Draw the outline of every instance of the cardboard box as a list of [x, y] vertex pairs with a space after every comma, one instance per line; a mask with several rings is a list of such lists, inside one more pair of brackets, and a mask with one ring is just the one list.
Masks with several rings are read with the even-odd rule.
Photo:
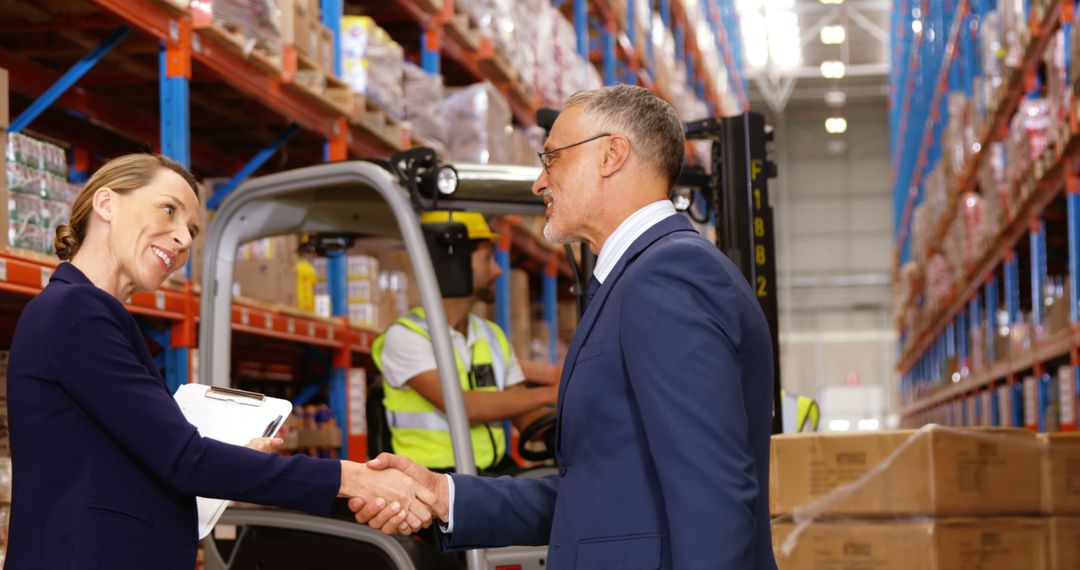
[[235, 266], [234, 281], [239, 289], [239, 295], [253, 299], [289, 306], [296, 306], [297, 282], [295, 262], [288, 260], [256, 260], [238, 259]]
[[773, 524], [774, 547], [779, 570], [1038, 570], [1047, 568], [1047, 523], [1041, 518], [984, 518], [979, 519], [932, 519], [871, 522], [865, 521], [825, 522], [811, 525], [801, 534], [789, 556], [784, 556], [781, 550], [784, 540], [794, 531], [794, 524], [787, 522]]
[[1060, 433], [1037, 434], [1042, 447], [1041, 452], [1042, 500], [1042, 512], [1049, 514], [1080, 514], [1080, 432], [1062, 432]]
[[9, 84], [8, 71], [0, 67], [0, 126], [6, 133], [6, 128], [10, 125], [9, 102]]
[[325, 25], [319, 24], [315, 31], [317, 38], [317, 52], [314, 56], [318, 61], [323, 70], [330, 74], [334, 74], [334, 54], [335, 56], [334, 48], [333, 33]]
[[1047, 569], [1052, 570], [1074, 570], [1080, 567], [1080, 517], [1060, 517], [1056, 516], [1047, 518], [1049, 552]]
[[770, 472], [770, 511], [775, 515], [790, 513], [825, 496], [842, 485], [857, 484], [858, 488], [822, 507], [825, 514], [870, 516], [879, 515], [921, 515], [1030, 514], [1040, 512], [1040, 478], [1038, 470], [1031, 468], [1039, 461], [1039, 447], [1034, 432], [1003, 428], [944, 428], [932, 426], [922, 430], [843, 434], [789, 434], [772, 436]]

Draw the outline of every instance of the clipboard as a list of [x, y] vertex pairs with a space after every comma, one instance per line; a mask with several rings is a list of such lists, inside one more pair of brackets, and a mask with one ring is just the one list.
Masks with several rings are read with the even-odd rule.
[[[270, 437], [277, 433], [292, 411], [292, 404], [286, 400], [268, 397], [262, 394], [229, 388], [194, 384], [183, 384], [173, 396], [186, 419], [197, 428], [201, 436], [230, 444], [244, 446], [256, 437]], [[227, 500], [197, 497], [199, 532], [200, 539], [209, 535], [218, 520], [231, 502]]]

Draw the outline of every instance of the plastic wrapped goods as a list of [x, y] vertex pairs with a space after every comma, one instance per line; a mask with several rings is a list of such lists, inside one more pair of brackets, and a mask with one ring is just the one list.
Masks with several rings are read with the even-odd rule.
[[511, 112], [508, 104], [499, 91], [490, 82], [483, 82], [458, 90], [447, 97], [443, 103], [449, 128], [448, 149], [452, 160], [464, 162], [504, 164], [510, 162], [511, 136]]
[[214, 0], [198, 4], [211, 11], [215, 24], [224, 28], [242, 32], [250, 47], [258, 48], [275, 55], [282, 53], [281, 40], [280, 13], [274, 0]]
[[414, 64], [406, 62], [404, 68], [404, 87], [406, 119], [410, 125], [410, 132], [431, 142], [438, 143], [443, 146], [447, 145], [448, 136], [445, 112], [441, 103], [444, 97], [443, 77], [438, 74], [430, 74]]
[[395, 120], [404, 120], [406, 116], [404, 82], [404, 53], [402, 47], [397, 43], [368, 16], [344, 16], [341, 22], [341, 59], [344, 79], [354, 92], [361, 94]]

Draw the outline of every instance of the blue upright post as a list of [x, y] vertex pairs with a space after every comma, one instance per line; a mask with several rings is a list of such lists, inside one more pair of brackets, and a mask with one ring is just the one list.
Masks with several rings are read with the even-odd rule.
[[1010, 326], [1018, 323], [1020, 316], [1018, 259], [1017, 261], [1014, 250], [1010, 249], [1006, 253], [1004, 265], [1005, 308], [1008, 315], [1008, 321]]
[[1031, 267], [1031, 291], [1032, 313], [1032, 327], [1037, 331], [1041, 328], [1043, 321], [1043, 285], [1047, 270], [1045, 224], [1044, 220], [1040, 219], [1032, 224], [1030, 235]]
[[967, 321], [967, 312], [962, 310], [957, 314], [955, 335], [957, 340], [958, 360], [958, 367], [962, 378], [967, 375], [969, 353], [968, 344], [970, 339]]
[[654, 34], [653, 23], [653, 10], [652, 1], [646, 3], [647, 11], [646, 9], [647, 21], [645, 22], [646, 38], [646, 50], [648, 69], [651, 80], [655, 83], [655, 59], [653, 35]]
[[603, 52], [603, 74], [605, 85], [614, 85], [617, 81], [616, 66], [617, 60], [615, 46], [615, 34], [606, 22], [602, 28]]
[[997, 323], [996, 323], [998, 307], [998, 287], [995, 279], [992, 279], [986, 283], [985, 290], [985, 305], [987, 328], [986, 343], [987, 365], [991, 364], [996, 361], [995, 340], [997, 333]]
[[[190, 65], [190, 29], [184, 27], [177, 35], [161, 45], [159, 52], [159, 85], [160, 141], [161, 153], [173, 159], [186, 168], [190, 168], [189, 95]], [[171, 328], [176, 328], [177, 334], [170, 333], [170, 339], [166, 347], [166, 383], [173, 392], [181, 385], [190, 382], [189, 360], [190, 349], [194, 344], [194, 336], [188, 322], [178, 321], [172, 323]], [[185, 277], [191, 279], [191, 260], [185, 265]], [[126, 29], [113, 33], [121, 38], [127, 34]]]
[[[684, 29], [681, 23], [676, 22], [672, 27], [672, 31], [675, 50], [675, 62], [683, 62], [685, 58], [685, 44]], [[688, 67], [687, 74], [691, 71]]]
[[504, 228], [500, 233], [500, 239], [496, 242], [495, 253], [495, 259], [501, 271], [500, 275], [496, 280], [496, 292], [495, 317], [496, 323], [509, 337], [511, 333], [510, 310], [510, 241], [509, 228]]
[[440, 73], [440, 65], [441, 29], [437, 27], [433, 29], [426, 26], [422, 26], [421, 51], [421, 66], [423, 70], [433, 75]]
[[[342, 316], [348, 318], [349, 311], [347, 293], [347, 259], [345, 253], [341, 251], [328, 252], [327, 267], [327, 278], [328, 290], [331, 302], [331, 313], [335, 316]], [[331, 372], [328, 393], [328, 404], [340, 425], [344, 426], [347, 417], [346, 386], [347, 369], [340, 367], [334, 367]], [[347, 442], [344, 434], [348, 431], [344, 429], [340, 457], [348, 457]]]
[[[639, 61], [637, 54], [637, 46], [635, 45], [636, 33], [636, 9], [634, 0], [626, 0], [626, 30], [631, 50], [627, 55], [629, 60], [636, 65]], [[628, 76], [630, 79], [625, 82], [632, 85], [637, 85], [638, 81], [636, 76], [634, 76], [632, 70], [628, 68]]]
[[557, 283], [558, 267], [556, 261], [552, 260], [546, 264], [542, 286], [542, 291], [545, 319], [549, 327], [549, 359], [552, 364], [557, 363], [558, 328], [557, 313]]
[[573, 10], [574, 16], [574, 25], [577, 42], [577, 50], [579, 55], [587, 62], [589, 62], [589, 38], [588, 29], [587, 0], [574, 0]]
[[61, 96], [113, 49], [117, 45], [129, 35], [130, 29], [127, 25], [122, 25], [115, 30], [100, 44], [67, 71], [36, 100], [11, 122], [8, 131], [12, 133], [20, 132]]
[[1080, 323], [1080, 193], [1070, 187], [1067, 197], [1067, 211], [1070, 287], [1067, 293], [1070, 309], [1070, 319], [1072, 323]]
[[[328, 259], [328, 286], [331, 299], [332, 314], [336, 316], [348, 316], [347, 282], [347, 272], [346, 259], [344, 252], [334, 252]], [[333, 38], [333, 52], [334, 74], [340, 77], [342, 73], [340, 32], [343, 9], [343, 0], [320, 0], [322, 15], [322, 23], [331, 31]], [[346, 388], [347, 382], [347, 369], [342, 367], [334, 367], [331, 374], [328, 403], [331, 410], [340, 425], [346, 425], [348, 405]], [[341, 457], [348, 457], [348, 429], [342, 429]], [[345, 157], [335, 156], [328, 141], [325, 145], [324, 155], [327, 161], [342, 159]]]
[[[969, 302], [968, 311], [968, 326], [967, 335], [970, 337], [973, 331], [977, 329], [982, 324], [980, 313], [980, 297], [978, 293], [976, 293]], [[980, 366], [984, 363], [971, 362], [970, 366], [973, 368]], [[971, 346], [971, 351], [974, 352], [975, 347], [973, 343]]]

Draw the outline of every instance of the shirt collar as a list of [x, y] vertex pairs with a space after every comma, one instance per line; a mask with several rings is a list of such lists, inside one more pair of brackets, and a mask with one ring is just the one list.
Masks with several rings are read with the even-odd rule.
[[665, 199], [648, 204], [635, 212], [624, 220], [609, 237], [600, 250], [594, 270], [593, 276], [602, 284], [634, 241], [658, 223], [677, 213], [671, 201]]

